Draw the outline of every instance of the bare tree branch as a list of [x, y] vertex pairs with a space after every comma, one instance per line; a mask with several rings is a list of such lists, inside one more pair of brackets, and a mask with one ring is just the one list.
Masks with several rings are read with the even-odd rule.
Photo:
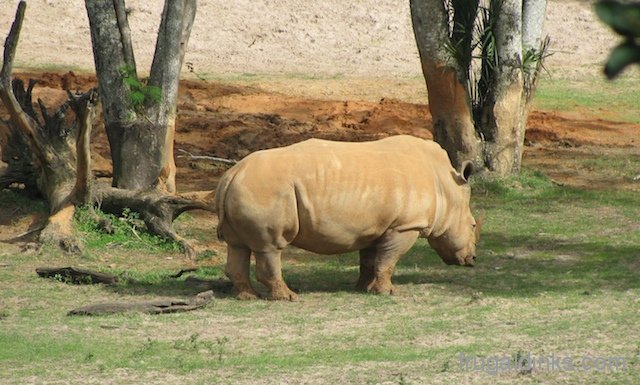
[[209, 160], [215, 162], [223, 163], [233, 165], [237, 163], [237, 160], [222, 158], [211, 156], [194, 155], [182, 149], [178, 149], [178, 151], [184, 154], [177, 157], [182, 157], [187, 156], [191, 160]]
[[137, 77], [137, 72], [134, 53], [131, 41], [131, 32], [128, 23], [124, 0], [113, 0], [113, 4], [120, 33], [122, 48], [123, 50], [124, 60]]
[[46, 162], [46, 154], [42, 152], [42, 147], [39, 145], [42, 141], [33, 128], [38, 124], [24, 111], [13, 92], [11, 81], [11, 76], [15, 54], [24, 18], [26, 7], [26, 1], [20, 1], [16, 13], [15, 19], [8, 35], [5, 41], [4, 58], [2, 69], [0, 72], [0, 96], [11, 117], [12, 120], [25, 135], [33, 145], [35, 154], [41, 162]]
[[196, 9], [196, 0], [172, 0], [165, 2], [154, 55], [149, 81], [150, 86], [156, 86], [162, 88], [163, 101], [158, 105], [157, 122], [162, 123], [174, 118], [180, 73], [188, 41], [195, 17]]
[[77, 97], [68, 92], [69, 99], [73, 101], [72, 106], [78, 116], [79, 124], [76, 140], [77, 163], [76, 164], [76, 183], [74, 189], [74, 201], [78, 204], [86, 205], [91, 203], [91, 169], [90, 140], [92, 128], [95, 117], [95, 107], [98, 101], [98, 93], [96, 88], [79, 97]]

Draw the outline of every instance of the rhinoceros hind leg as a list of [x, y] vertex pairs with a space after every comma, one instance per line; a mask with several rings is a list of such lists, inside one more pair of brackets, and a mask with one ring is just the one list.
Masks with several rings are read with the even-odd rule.
[[255, 253], [256, 261], [256, 279], [268, 288], [269, 294], [267, 299], [274, 300], [283, 300], [298, 301], [298, 295], [288, 288], [282, 277], [281, 266], [281, 250], [270, 252], [259, 252]]
[[393, 294], [395, 290], [391, 282], [391, 278], [397, 262], [412, 246], [415, 242], [418, 236], [418, 232], [414, 231], [398, 232], [393, 230], [389, 230], [383, 235], [375, 246], [375, 257], [373, 261], [373, 271], [374, 279], [367, 287], [367, 291], [378, 294]]
[[356, 289], [360, 291], [368, 291], [369, 286], [372, 285], [375, 280], [375, 273], [374, 266], [375, 252], [376, 250], [374, 246], [369, 248], [360, 250], [360, 272], [358, 281], [356, 285]]
[[227, 262], [225, 272], [228, 277], [233, 283], [237, 298], [241, 300], [251, 300], [259, 298], [258, 294], [253, 288], [250, 282], [249, 274], [250, 270], [250, 262], [251, 250], [245, 247], [239, 246], [232, 246], [228, 245], [227, 250]]

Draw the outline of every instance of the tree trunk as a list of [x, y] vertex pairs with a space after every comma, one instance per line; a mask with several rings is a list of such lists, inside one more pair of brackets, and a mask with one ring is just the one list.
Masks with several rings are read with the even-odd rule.
[[196, 0], [166, 0], [159, 31], [154, 59], [147, 87], [159, 87], [162, 94], [161, 100], [145, 99], [143, 104], [136, 106], [132, 100], [132, 89], [125, 81], [125, 77], [137, 77], [124, 1], [102, 2], [86, 0], [85, 4], [90, 23], [96, 69], [104, 108], [105, 124], [110, 144], [113, 164], [113, 187], [131, 190], [141, 190], [154, 186], [163, 191], [175, 194], [175, 166], [173, 149], [178, 82], [185, 50], [195, 15]]
[[[108, 20], [115, 21], [121, 36], [128, 36], [123, 3], [113, 0], [123, 8], [115, 10], [106, 2], [87, 1], [89, 12], [107, 12], [113, 9], [112, 18], [97, 18], [92, 25], [92, 36], [103, 56], [96, 55], [96, 65], [105, 70], [98, 74], [101, 84], [105, 86], [101, 91], [109, 137], [117, 147], [111, 152], [127, 162], [118, 163], [119, 171], [131, 173], [114, 183], [138, 188], [132, 190], [94, 186], [91, 173], [89, 140], [98, 97], [95, 90], [78, 96], [68, 93], [70, 99], [51, 115], [39, 99], [40, 114], [33, 109], [31, 93], [36, 81], [30, 81], [26, 89], [20, 80], [10, 81], [14, 56], [26, 6], [24, 0], [19, 3], [16, 17], [6, 41], [0, 77], [0, 98], [9, 112], [11, 118], [7, 125], [0, 125], [1, 135], [6, 139], [2, 148], [3, 160], [8, 163], [7, 172], [0, 177], [0, 187], [5, 188], [14, 183], [24, 183], [26, 188], [38, 190], [49, 203], [50, 217], [40, 236], [41, 241], [56, 242], [68, 251], [80, 251], [80, 246], [73, 234], [72, 222], [76, 206], [100, 202], [104, 210], [120, 214], [125, 207], [140, 213], [150, 232], [181, 243], [188, 256], [195, 256], [193, 247], [173, 231], [172, 221], [185, 210], [200, 209], [214, 211], [207, 202], [166, 193], [166, 190], [175, 190], [175, 182], [164, 183], [159, 176], [163, 165], [160, 156], [150, 159], [149, 154], [169, 153], [173, 159], [172, 147], [179, 68], [184, 53], [184, 49], [195, 11], [195, 1], [185, 0], [194, 7], [172, 12], [185, 12], [191, 21], [179, 29], [177, 46], [173, 47], [166, 42], [158, 44], [166, 50], [177, 50], [173, 64], [158, 64], [159, 82], [166, 97], [159, 103], [150, 103], [142, 113], [133, 107], [123, 76], [125, 72], [132, 73], [128, 66], [133, 64], [133, 53], [129, 44], [113, 40], [114, 35], [107, 31], [112, 27]], [[166, 135], [158, 135], [155, 126], [171, 131], [170, 147]], [[164, 27], [162, 39], [173, 41], [170, 36], [177, 34]], [[132, 160], [145, 161], [139, 169]], [[73, 110], [75, 119], [69, 119], [69, 109]], [[118, 70], [122, 64], [126, 70]], [[151, 122], [149, 117], [155, 118], [156, 122]]]
[[542, 35], [546, 11], [547, 0], [523, 0], [522, 23], [522, 41], [524, 53], [531, 50], [539, 50], [542, 43]]
[[196, 7], [196, 0], [170, 0], [165, 3], [149, 80], [149, 86], [159, 87], [162, 91], [163, 101], [150, 107], [149, 113], [157, 125], [164, 128], [159, 136], [163, 141], [164, 151], [159, 163], [161, 167], [160, 174], [160, 179], [165, 185], [168, 192], [176, 192], [175, 179], [176, 169], [174, 155], [174, 144], [176, 111], [180, 74], [187, 44], [195, 17]]
[[[540, 66], [539, 59], [524, 64], [523, 51], [528, 60], [540, 53], [542, 28], [547, 0], [511, 0], [470, 2], [461, 0], [453, 0], [445, 3], [441, 0], [410, 0], [413, 25], [429, 96], [430, 109], [433, 116], [434, 139], [446, 149], [453, 163], [457, 166], [464, 160], [472, 160], [477, 168], [502, 177], [518, 171], [521, 166], [525, 128], [529, 107]], [[483, 49], [479, 73], [474, 67], [472, 52], [477, 46]], [[482, 31], [473, 38], [469, 31]], [[478, 9], [483, 10], [481, 16], [474, 17]]]
[[476, 166], [481, 165], [480, 148], [480, 140], [476, 134], [473, 119], [471, 103], [466, 80], [468, 75], [451, 56], [443, 43], [449, 41], [448, 15], [442, 0], [410, 0], [412, 23], [428, 91], [429, 97], [429, 106], [433, 121], [433, 130], [434, 138], [448, 153], [453, 165], [457, 168], [466, 160], [472, 160]]
[[484, 155], [486, 168], [500, 176], [505, 176], [520, 170], [526, 120], [525, 111], [526, 104], [524, 100], [524, 80], [522, 70], [522, 0], [503, 0], [501, 8], [497, 14], [498, 19], [495, 24], [496, 49], [498, 56], [498, 62], [491, 88], [488, 92], [487, 102], [483, 107], [481, 125], [481, 131], [485, 137]]
[[[40, 114], [36, 113], [33, 107], [31, 95], [35, 82], [31, 80], [25, 90], [23, 81], [18, 80], [10, 81], [15, 52], [26, 8], [26, 2], [19, 2], [16, 17], [5, 43], [4, 58], [0, 78], [0, 98], [9, 112], [11, 119], [6, 127], [7, 144], [1, 153], [12, 154], [4, 159], [8, 164], [8, 172], [1, 177], [2, 187], [7, 187], [13, 183], [26, 183], [27, 188], [36, 188], [48, 201], [50, 217], [40, 236], [42, 240], [61, 243], [70, 249], [77, 249], [72, 232], [72, 222], [75, 202], [79, 194], [85, 194], [87, 190], [76, 188], [76, 173], [84, 174], [88, 171], [76, 169], [85, 165], [77, 163], [77, 139], [85, 136], [92, 125], [85, 123], [92, 121], [95, 93], [91, 92], [80, 96], [69, 95], [69, 101], [60, 106], [54, 114], [50, 114], [42, 101], [38, 100]], [[68, 119], [67, 114], [70, 107], [75, 114], [75, 120]]]

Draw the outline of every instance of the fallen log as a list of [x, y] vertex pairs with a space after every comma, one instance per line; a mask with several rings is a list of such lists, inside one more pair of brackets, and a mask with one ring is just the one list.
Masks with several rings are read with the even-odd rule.
[[90, 305], [71, 310], [67, 315], [70, 316], [82, 315], [91, 316], [117, 314], [129, 312], [136, 312], [148, 314], [162, 314], [192, 311], [206, 306], [213, 299], [213, 291], [209, 290], [198, 294], [195, 297], [187, 299], [167, 299], [131, 302], [109, 302]]
[[55, 278], [59, 277], [66, 281], [76, 284], [98, 283], [109, 284], [114, 284], [118, 281], [118, 277], [110, 274], [87, 269], [71, 267], [53, 268], [55, 267], [42, 267], [36, 269], [36, 273], [41, 277], [46, 278]]

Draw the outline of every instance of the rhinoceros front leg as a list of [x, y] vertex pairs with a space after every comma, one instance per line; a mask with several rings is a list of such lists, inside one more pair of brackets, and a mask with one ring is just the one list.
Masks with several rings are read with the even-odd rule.
[[282, 278], [281, 265], [281, 250], [270, 252], [255, 252], [256, 264], [256, 279], [264, 285], [266, 286], [269, 291], [268, 299], [275, 300], [285, 300], [296, 301], [298, 298], [297, 294], [290, 290]]
[[379, 294], [394, 294], [394, 288], [391, 282], [391, 278], [397, 262], [412, 246], [415, 242], [418, 236], [418, 232], [414, 231], [398, 232], [393, 230], [389, 230], [383, 235], [375, 246], [375, 256], [373, 259], [373, 281], [368, 284], [367, 291]]
[[232, 282], [238, 299], [245, 300], [257, 299], [259, 297], [257, 292], [253, 288], [251, 284], [249, 275], [250, 271], [250, 262], [251, 250], [245, 247], [228, 245], [227, 250], [227, 262], [225, 272], [227, 276]]

